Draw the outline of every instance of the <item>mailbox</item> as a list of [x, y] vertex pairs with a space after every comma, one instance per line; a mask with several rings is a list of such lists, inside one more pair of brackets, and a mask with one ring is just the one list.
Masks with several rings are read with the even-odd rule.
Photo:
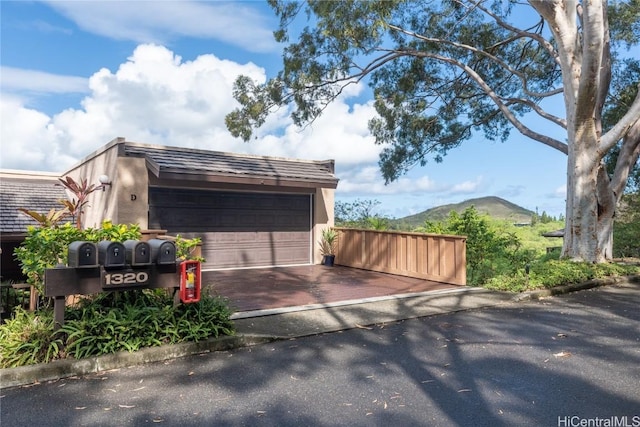
[[78, 241], [73, 241], [68, 247], [68, 259], [67, 266], [76, 268], [98, 267], [98, 249], [94, 242]]
[[175, 244], [171, 241], [158, 239], [152, 239], [148, 241], [151, 249], [151, 257], [152, 263], [154, 260], [156, 264], [161, 265], [175, 265], [176, 261], [176, 248]]
[[126, 263], [131, 266], [143, 266], [150, 265], [152, 262], [151, 248], [148, 242], [133, 240], [128, 240], [123, 243], [125, 248], [125, 255]]
[[124, 268], [126, 265], [126, 250], [124, 245], [119, 242], [105, 241], [98, 242], [98, 259], [100, 264], [107, 268]]

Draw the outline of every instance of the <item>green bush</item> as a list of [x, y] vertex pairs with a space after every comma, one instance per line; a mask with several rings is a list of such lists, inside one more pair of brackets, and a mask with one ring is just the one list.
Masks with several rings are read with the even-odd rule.
[[102, 240], [124, 241], [130, 239], [136, 240], [140, 238], [140, 230], [138, 225], [115, 225], [108, 221], [104, 221], [100, 229], [88, 228], [80, 231], [70, 223], [59, 225], [36, 227], [31, 226], [27, 228], [27, 236], [24, 241], [14, 252], [16, 259], [20, 262], [23, 274], [27, 277], [27, 283], [36, 287], [40, 295], [44, 293], [43, 283], [45, 269], [54, 267], [58, 264], [66, 264], [68, 245], [74, 241], [87, 241], [98, 242]]
[[217, 336], [234, 334], [234, 325], [230, 319], [231, 311], [223, 299], [203, 294], [200, 303], [178, 305], [174, 308], [172, 295], [165, 290], [140, 290], [104, 293], [82, 299], [77, 305], [66, 309], [64, 326], [54, 332], [52, 310], [47, 308], [31, 313], [18, 308], [15, 317], [0, 326], [0, 366], [5, 368], [45, 362], [66, 357], [78, 359], [121, 351], [135, 351], [142, 348], [189, 341], [198, 341]]
[[481, 215], [473, 206], [468, 208], [461, 214], [452, 211], [447, 219], [441, 222], [425, 222], [424, 226], [415, 231], [443, 234], [463, 235], [467, 237], [466, 245], [467, 267], [467, 284], [475, 286], [480, 286], [484, 284], [490, 279], [501, 273], [515, 274], [518, 267], [523, 266], [536, 256], [532, 250], [525, 250], [519, 238], [513, 230], [503, 227], [503, 222], [492, 220], [487, 215]]
[[[174, 306], [174, 299], [170, 290], [142, 290], [107, 292], [81, 298], [79, 303], [65, 310], [65, 325], [54, 332], [53, 310], [44, 306], [35, 312], [29, 312], [17, 307], [13, 318], [0, 326], [0, 366], [5, 368], [37, 363], [45, 363], [56, 359], [69, 357], [80, 358], [122, 351], [135, 351], [141, 348], [188, 341], [196, 341], [234, 333], [234, 325], [230, 319], [231, 311], [223, 299], [203, 294], [199, 303]], [[99, 229], [91, 228], [80, 230], [68, 223], [63, 225], [47, 224], [37, 227], [29, 227], [25, 242], [14, 252], [30, 282], [42, 295], [45, 270], [66, 262], [68, 246], [71, 242], [80, 240], [98, 242], [103, 240], [120, 241], [140, 239], [139, 225], [115, 225], [106, 220]], [[194, 259], [193, 249], [200, 243], [200, 239], [185, 239], [178, 236], [176, 240], [177, 254], [181, 259]]]
[[195, 238], [187, 239], [178, 234], [176, 237], [174, 242], [176, 246], [176, 255], [178, 259], [185, 260], [192, 260], [196, 261], [205, 262], [204, 258], [200, 256], [196, 256], [195, 253], [196, 249], [202, 242], [201, 238]]
[[[507, 221], [494, 219], [478, 213], [472, 206], [460, 214], [452, 211], [446, 221], [436, 222], [427, 222], [415, 231], [467, 236], [467, 283], [472, 286], [481, 286], [495, 290], [518, 292], [583, 282], [590, 279], [614, 276], [640, 274], [640, 266], [623, 266], [615, 264], [597, 264], [579, 263], [559, 260], [560, 251], [547, 252], [547, 248], [561, 243], [542, 236], [543, 233], [563, 228], [564, 224], [560, 221], [548, 221], [529, 226], [518, 227]], [[637, 245], [637, 233], [626, 233], [630, 245]], [[629, 229], [635, 230], [637, 226], [634, 222]], [[620, 232], [616, 239], [620, 239]]]
[[624, 195], [620, 204], [614, 224], [613, 233], [614, 237], [613, 244], [613, 256], [617, 258], [624, 257], [624, 258], [631, 257], [640, 258], [640, 191], [633, 193], [629, 193]]
[[619, 258], [630, 258], [628, 257], [640, 258], [640, 221], [627, 223], [619, 221], [615, 221], [614, 227], [613, 256]]
[[44, 310], [36, 312], [27, 311], [21, 307], [16, 307], [12, 318], [6, 320], [0, 327], [0, 367], [4, 368], [49, 362], [62, 356], [63, 343], [59, 336], [53, 333], [54, 320], [52, 310]]
[[569, 261], [540, 258], [531, 264], [529, 274], [523, 269], [514, 274], [502, 274], [489, 279], [485, 285], [486, 288], [494, 290], [516, 292], [557, 287], [558, 286], [581, 283], [588, 280], [616, 276], [640, 275], [640, 266], [624, 265], [609, 263], [598, 264], [588, 263], [580, 263]]

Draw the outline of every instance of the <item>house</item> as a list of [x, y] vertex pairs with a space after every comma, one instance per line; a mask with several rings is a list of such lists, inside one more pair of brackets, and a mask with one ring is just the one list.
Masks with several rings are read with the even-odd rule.
[[83, 217], [84, 227], [99, 227], [103, 220], [109, 219], [115, 223], [139, 224], [142, 229], [190, 238], [199, 236], [202, 240], [202, 255], [206, 259], [203, 269], [238, 268], [314, 264], [321, 262], [317, 240], [323, 228], [333, 225], [334, 190], [337, 186], [333, 160], [315, 161], [237, 154], [195, 149], [134, 143], [117, 137], [60, 175], [104, 184], [103, 188], [90, 195]]
[[27, 225], [37, 225], [37, 222], [28, 216], [18, 211], [19, 208], [25, 208], [45, 215], [52, 209], [60, 210], [62, 206], [59, 201], [66, 199], [64, 187], [58, 181], [59, 174], [27, 171], [6, 171], [0, 171], [0, 218], [1, 272], [2, 280], [15, 281], [21, 280], [22, 276], [20, 267], [13, 255], [15, 249], [26, 237]]

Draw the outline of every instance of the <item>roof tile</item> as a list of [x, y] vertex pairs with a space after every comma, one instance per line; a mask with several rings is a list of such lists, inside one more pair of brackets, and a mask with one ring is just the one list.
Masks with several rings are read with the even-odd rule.
[[335, 177], [332, 160], [320, 161], [313, 161], [262, 156], [243, 155], [230, 153], [177, 147], [165, 147], [131, 143], [127, 142], [125, 146], [125, 155], [138, 156], [144, 156], [158, 166], [161, 172], [191, 173], [196, 172], [218, 175], [230, 175], [254, 178], [267, 178], [322, 182], [337, 184], [338, 179]]
[[36, 221], [28, 216], [18, 211], [18, 208], [23, 208], [43, 214], [47, 213], [52, 209], [61, 209], [62, 206], [59, 201], [66, 199], [66, 194], [64, 189], [61, 185], [56, 185], [56, 181], [49, 179], [22, 179], [6, 178], [4, 176], [0, 182], [0, 232], [5, 233], [18, 233], [25, 232], [28, 225], [37, 225]]

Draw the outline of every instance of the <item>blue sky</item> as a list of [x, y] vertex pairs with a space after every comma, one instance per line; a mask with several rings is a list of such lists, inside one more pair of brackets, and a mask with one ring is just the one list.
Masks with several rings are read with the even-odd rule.
[[306, 159], [335, 159], [339, 184], [335, 199], [348, 202], [358, 198], [380, 200], [379, 213], [398, 218], [436, 206], [484, 196], [499, 196], [528, 209], [543, 211], [555, 216], [565, 213], [566, 156], [514, 132], [505, 144], [485, 141], [480, 134], [447, 155], [442, 164], [429, 161], [425, 167], [416, 167], [398, 181], [385, 187], [377, 166], [379, 151], [367, 129], [367, 121], [375, 112], [366, 87], [354, 87], [311, 126], [300, 130], [291, 123], [286, 110], [273, 115], [250, 144], [231, 137], [224, 124], [224, 116], [236, 106], [230, 90], [237, 75], [246, 74], [261, 82], [278, 72], [282, 47], [271, 38], [278, 21], [264, 2], [126, 1], [0, 1], [1, 32], [0, 73], [0, 168], [62, 172], [96, 149], [119, 136], [137, 142]]

